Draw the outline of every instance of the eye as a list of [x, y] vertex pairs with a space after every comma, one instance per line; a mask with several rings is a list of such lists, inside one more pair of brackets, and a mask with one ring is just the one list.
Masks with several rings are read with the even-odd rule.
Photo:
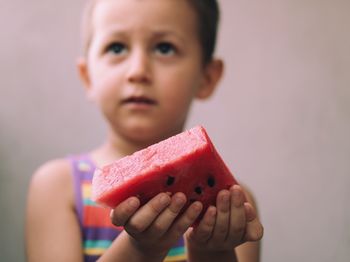
[[115, 42], [107, 46], [106, 51], [107, 52], [113, 53], [114, 54], [119, 55], [126, 51], [126, 46], [124, 44]]
[[170, 43], [166, 42], [160, 42], [162, 43], [158, 43], [155, 48], [156, 49], [155, 51], [162, 55], [167, 55], [165, 56], [173, 55], [176, 51], [176, 49], [174, 45]]

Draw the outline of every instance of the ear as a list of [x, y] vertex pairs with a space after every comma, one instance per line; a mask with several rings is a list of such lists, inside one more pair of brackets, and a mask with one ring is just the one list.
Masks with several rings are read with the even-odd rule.
[[222, 60], [218, 59], [213, 59], [210, 63], [205, 66], [203, 76], [203, 80], [202, 84], [199, 88], [196, 95], [196, 98], [200, 99], [204, 99], [208, 98], [212, 95], [220, 80], [223, 74], [224, 68], [224, 64]]
[[88, 65], [87, 61], [85, 57], [79, 57], [77, 60], [76, 64], [78, 72], [78, 74], [83, 85], [85, 89], [88, 99], [91, 100], [92, 98], [91, 86], [91, 82], [90, 78]]

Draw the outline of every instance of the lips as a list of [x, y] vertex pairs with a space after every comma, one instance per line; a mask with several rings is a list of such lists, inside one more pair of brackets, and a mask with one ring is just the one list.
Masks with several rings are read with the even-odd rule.
[[143, 96], [132, 96], [123, 100], [122, 99], [122, 104], [132, 104], [149, 105], [156, 105], [157, 103], [156, 101], [147, 97]]

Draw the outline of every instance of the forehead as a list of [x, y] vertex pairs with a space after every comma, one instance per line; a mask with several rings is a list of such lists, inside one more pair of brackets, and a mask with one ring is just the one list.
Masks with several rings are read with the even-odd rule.
[[105, 0], [96, 0], [91, 15], [91, 33], [94, 34], [104, 31], [123, 30], [123, 31], [134, 30], [143, 32], [152, 30], [153, 31], [164, 31], [171, 32], [175, 34], [186, 35], [186, 34], [191, 35], [195, 34], [197, 30], [196, 19], [196, 15], [188, 0]]

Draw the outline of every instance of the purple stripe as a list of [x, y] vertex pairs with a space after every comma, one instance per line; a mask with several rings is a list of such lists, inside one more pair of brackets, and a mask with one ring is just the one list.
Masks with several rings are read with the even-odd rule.
[[84, 240], [109, 240], [113, 241], [120, 233], [121, 231], [117, 229], [112, 228], [96, 227], [84, 227], [83, 230]]
[[70, 157], [70, 160], [72, 164], [72, 174], [74, 190], [75, 200], [75, 208], [77, 212], [78, 217], [80, 226], [82, 230], [82, 224], [83, 218], [82, 220], [83, 210], [83, 205], [81, 189], [81, 178], [80, 173], [78, 169], [78, 159], [75, 158], [77, 157]]
[[179, 247], [183, 247], [185, 245], [184, 240], [184, 239], [182, 236], [177, 243], [175, 243], [177, 244], [172, 247], [174, 248]]
[[99, 257], [100, 256], [85, 255], [84, 258], [84, 262], [96, 262]]
[[92, 170], [88, 172], [84, 172], [84, 173], [80, 171], [81, 173], [81, 180], [83, 181], [87, 181], [92, 182], [92, 180], [94, 172], [95, 169], [93, 168]]

